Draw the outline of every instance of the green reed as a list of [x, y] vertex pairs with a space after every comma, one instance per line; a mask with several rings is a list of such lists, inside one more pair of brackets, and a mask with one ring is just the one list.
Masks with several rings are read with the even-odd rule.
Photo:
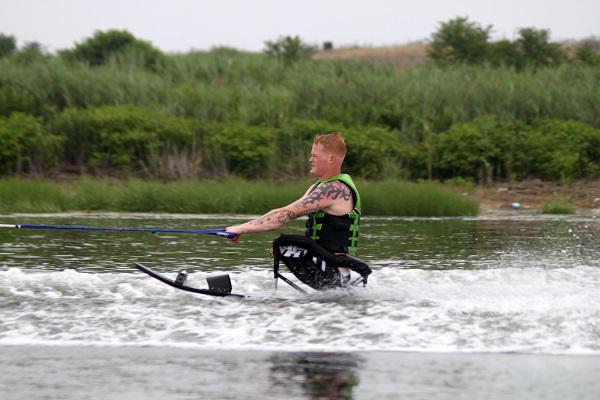
[[575, 214], [575, 208], [573, 204], [567, 201], [558, 199], [550, 200], [543, 203], [542, 208], [542, 214]]
[[[56, 183], [40, 180], [11, 178], [0, 180], [0, 212], [106, 211], [188, 213], [225, 213], [262, 214], [272, 209], [286, 205], [301, 197], [311, 183], [311, 179], [283, 183], [267, 181], [254, 181], [231, 178], [219, 181], [182, 181], [167, 183], [139, 180], [117, 181], [88, 178], [68, 182]], [[479, 207], [475, 201], [440, 184], [426, 183], [410, 183], [390, 180], [379, 182], [358, 181], [364, 204], [363, 215], [439, 216], [476, 215]]]
[[176, 115], [192, 116], [207, 121], [235, 121], [249, 124], [275, 126], [283, 120], [299, 117], [321, 119], [348, 124], [390, 124], [383, 114], [399, 119], [397, 129], [414, 129], [407, 121], [426, 121], [435, 130], [443, 130], [453, 123], [467, 121], [484, 114], [528, 119], [543, 117], [578, 120], [600, 127], [600, 117], [596, 104], [600, 103], [600, 92], [596, 90], [600, 75], [598, 68], [571, 64], [555, 67], [521, 71], [505, 68], [462, 66], [443, 68], [429, 65], [406, 70], [397, 70], [390, 64], [378, 64], [354, 61], [302, 61], [287, 67], [277, 60], [264, 55], [219, 49], [211, 52], [199, 52], [169, 56], [170, 61], [162, 72], [152, 72], [125, 62], [98, 67], [67, 63], [56, 57], [28, 64], [7, 60], [0, 61], [0, 86], [17, 87], [35, 98], [36, 114], [71, 107], [130, 104], [163, 110]]

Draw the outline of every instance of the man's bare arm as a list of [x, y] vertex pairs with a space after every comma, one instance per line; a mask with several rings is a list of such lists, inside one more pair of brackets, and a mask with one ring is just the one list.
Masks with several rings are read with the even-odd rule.
[[286, 223], [301, 216], [306, 215], [321, 209], [326, 209], [339, 199], [347, 200], [351, 199], [351, 193], [349, 188], [344, 184], [338, 181], [318, 185], [312, 192], [306, 194], [298, 200], [284, 207], [272, 210], [264, 215], [240, 225], [229, 227], [227, 231], [239, 234], [263, 232], [277, 229]]
[[[334, 181], [328, 183], [319, 185], [316, 189], [304, 196], [300, 200], [302, 204], [308, 206], [316, 204], [321, 205], [325, 200], [329, 204], [340, 198], [346, 201], [351, 199], [352, 195], [348, 186], [338, 181]], [[325, 207], [318, 207], [319, 210]]]

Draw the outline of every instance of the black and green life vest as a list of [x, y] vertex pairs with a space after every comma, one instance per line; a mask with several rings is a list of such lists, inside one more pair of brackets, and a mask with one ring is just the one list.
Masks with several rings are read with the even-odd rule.
[[336, 181], [340, 181], [347, 185], [351, 190], [353, 198], [354, 208], [347, 214], [339, 216], [332, 215], [320, 210], [308, 215], [308, 219], [306, 223], [306, 236], [314, 240], [326, 249], [333, 253], [341, 253], [355, 255], [357, 246], [361, 211], [361, 202], [359, 193], [349, 174], [340, 174], [318, 182], [312, 187], [309, 193], [313, 191], [321, 184]]

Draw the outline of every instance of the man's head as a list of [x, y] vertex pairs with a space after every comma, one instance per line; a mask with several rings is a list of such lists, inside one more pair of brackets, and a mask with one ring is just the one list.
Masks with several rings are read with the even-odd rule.
[[320, 179], [325, 179], [337, 175], [341, 172], [341, 166], [346, 153], [346, 148], [343, 136], [338, 131], [333, 133], [317, 135], [314, 140], [309, 161], [311, 166], [310, 173]]

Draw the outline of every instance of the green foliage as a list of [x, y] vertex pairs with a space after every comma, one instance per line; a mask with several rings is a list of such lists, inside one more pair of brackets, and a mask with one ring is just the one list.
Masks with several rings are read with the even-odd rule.
[[522, 140], [519, 146], [520, 152], [515, 164], [516, 168], [520, 173], [520, 177], [530, 176], [553, 180], [571, 180], [586, 177], [600, 177], [600, 129], [595, 129], [581, 122], [552, 119], [541, 119], [533, 122], [531, 126], [524, 131]]
[[495, 66], [515, 67], [520, 70], [525, 67], [526, 61], [524, 56], [517, 42], [506, 40], [502, 40], [490, 43], [488, 57], [490, 63]]
[[455, 192], [444, 186], [434, 183], [412, 183], [403, 181], [388, 180], [379, 182], [359, 182], [359, 187], [364, 205], [364, 213], [370, 215], [392, 215], [415, 216], [449, 216], [478, 215], [479, 207], [476, 201]]
[[549, 42], [550, 34], [549, 30], [530, 28], [523, 28], [519, 30], [519, 37], [516, 42], [518, 45], [523, 58], [527, 64], [534, 67], [558, 65], [566, 59], [566, 54], [558, 44]]
[[470, 177], [482, 182], [490, 182], [495, 179], [506, 179], [536, 177], [552, 180], [570, 180], [579, 178], [600, 176], [600, 130], [579, 122], [553, 119], [539, 119], [528, 125], [517, 120], [503, 119], [493, 116], [483, 116], [468, 123], [454, 124], [452, 128], [436, 137], [435, 144], [437, 158], [435, 165], [439, 177], [446, 178], [455, 176]]
[[60, 110], [67, 107], [89, 107], [130, 104], [214, 122], [239, 122], [251, 125], [281, 126], [294, 118], [325, 120], [347, 126], [364, 125], [382, 125], [402, 131], [405, 136], [422, 136], [425, 123], [433, 133], [447, 130], [453, 123], [466, 122], [480, 115], [490, 114], [527, 120], [544, 117], [579, 120], [600, 127], [600, 115], [596, 106], [600, 100], [600, 92], [595, 90], [600, 74], [596, 67], [569, 65], [532, 71], [528, 69], [518, 72], [510, 68], [459, 66], [439, 68], [433, 66], [399, 71], [390, 66], [352, 62], [300, 62], [288, 68], [264, 55], [195, 53], [174, 57], [173, 68], [160, 75], [118, 64], [92, 68], [79, 64], [66, 64], [57, 58], [27, 66], [10, 62], [0, 63], [0, 84], [16, 87], [32, 95], [36, 104]]
[[[88, 179], [76, 180], [61, 185], [42, 181], [10, 178], [0, 180], [0, 212], [47, 212], [85, 210], [106, 211], [207, 213], [245, 213], [260, 214], [284, 204], [288, 204], [302, 196], [311, 182], [306, 180], [287, 182], [253, 181], [236, 178], [230, 178], [219, 181], [207, 181], [189, 180], [167, 183], [137, 180], [116, 181], [108, 182], [102, 179]], [[439, 184], [418, 184], [392, 180], [377, 182], [359, 181], [357, 183], [365, 205], [364, 212], [370, 215], [444, 216], [477, 215], [479, 206], [474, 200], [458, 194]]]
[[568, 59], [566, 53], [559, 44], [550, 42], [550, 30], [523, 27], [519, 31], [519, 36], [515, 41], [503, 40], [496, 42], [489, 42], [489, 36], [492, 26], [484, 28], [465, 17], [457, 17], [441, 24], [437, 31], [432, 34], [432, 41], [427, 50], [428, 57], [435, 63], [441, 65], [470, 64], [477, 64], [488, 63], [495, 66], [503, 66], [512, 67], [520, 70], [526, 67], [556, 66]]
[[4, 57], [8, 56], [12, 54], [16, 51], [17, 47], [16, 46], [16, 41], [15, 37], [11, 35], [7, 35], [0, 33], [0, 59]]
[[408, 169], [411, 161], [415, 159], [415, 147], [409, 143], [400, 141], [396, 133], [381, 127], [360, 127], [362, 128], [347, 129], [343, 131], [348, 145], [348, 152], [345, 160], [348, 171], [353, 174], [367, 178], [381, 179], [405, 175], [403, 169]]
[[57, 212], [73, 210], [70, 198], [71, 192], [62, 187], [54, 182], [49, 182], [44, 180], [32, 179], [4, 178], [0, 180], [0, 212], [25, 212], [29, 213], [52, 212]]
[[271, 170], [272, 160], [275, 155], [274, 138], [274, 133], [271, 129], [264, 127], [256, 127], [233, 123], [223, 123], [206, 126], [204, 145], [209, 149], [211, 155], [215, 158], [213, 163], [217, 164], [220, 160], [223, 170], [237, 175], [248, 177], [263, 177], [271, 174]]
[[525, 125], [516, 120], [501, 118], [489, 115], [477, 118], [467, 123], [454, 124], [449, 130], [435, 137], [436, 168], [442, 177], [446, 178], [456, 176], [476, 178], [479, 182], [491, 182], [494, 177], [498, 179], [513, 177], [514, 164], [518, 149], [519, 137]]
[[[542, 176], [555, 179], [598, 176], [597, 137], [595, 129], [600, 127], [599, 69], [593, 66], [563, 64], [553, 67], [515, 69], [510, 59], [491, 65], [455, 65], [440, 67], [433, 65], [398, 71], [392, 65], [347, 61], [299, 61], [287, 66], [273, 57], [223, 48], [170, 56], [161, 74], [153, 73], [136, 62], [117, 56], [104, 65], [92, 66], [50, 55], [20, 63], [15, 54], [0, 61], [0, 115], [6, 117], [18, 111], [36, 115], [43, 129], [65, 138], [60, 160], [66, 169], [161, 179], [225, 176], [231, 174], [285, 179], [307, 176], [306, 158], [315, 134], [337, 130], [346, 135], [349, 151], [344, 167], [355, 175], [375, 178], [448, 179], [458, 175], [477, 181]], [[560, 121], [576, 121], [587, 127], [578, 147], [576, 167], [557, 173], [571, 164], [563, 160], [552, 172], [536, 151], [528, 152], [529, 123], [550, 118]], [[512, 41], [502, 54], [522, 56], [520, 48]], [[550, 130], [531, 137], [545, 143]], [[473, 141], [460, 144], [462, 135]], [[556, 166], [560, 155], [547, 163]], [[450, 148], [462, 155], [450, 157]]]
[[600, 66], [600, 53], [596, 52], [592, 48], [585, 46], [580, 47], [576, 50], [575, 59], [579, 62], [586, 65], [596, 66]]
[[0, 86], [0, 117], [9, 115], [14, 112], [30, 112], [34, 107], [34, 98], [28, 93], [15, 87], [9, 86]]
[[575, 208], [570, 202], [562, 200], [556, 199], [554, 200], [550, 200], [543, 203], [542, 208], [542, 214], [575, 214]]
[[107, 65], [111, 60], [117, 59], [129, 64], [140, 65], [150, 70], [156, 71], [162, 68], [166, 62], [166, 58], [162, 52], [153, 46], [149, 42], [138, 39], [126, 30], [109, 30], [107, 31], [96, 31], [93, 37], [87, 39], [81, 43], [76, 44], [75, 48], [62, 53], [63, 57], [69, 60], [81, 61], [93, 66]]
[[284, 36], [275, 41], [265, 41], [265, 53], [276, 58], [283, 60], [284, 64], [289, 65], [300, 60], [309, 58], [316, 50], [314, 47], [303, 42], [299, 36]]
[[59, 147], [62, 140], [60, 137], [46, 134], [45, 130], [37, 118], [23, 113], [16, 112], [7, 117], [0, 118], [0, 174], [16, 174], [28, 172], [42, 172], [45, 168], [56, 164], [58, 160]]
[[467, 17], [458, 17], [445, 22], [441, 23], [437, 31], [432, 34], [431, 43], [427, 51], [429, 57], [436, 63], [442, 65], [456, 64], [458, 63], [477, 64], [482, 62], [486, 59], [488, 50], [488, 39], [491, 26], [485, 28], [474, 22], [469, 21]]
[[68, 109], [57, 115], [52, 125], [52, 131], [65, 137], [65, 157], [72, 165], [88, 165], [100, 169], [114, 168], [128, 170], [142, 168], [148, 169], [152, 156], [193, 146], [194, 142], [195, 123], [188, 119], [163, 115], [148, 109], [131, 106], [107, 106], [89, 109]]
[[600, 65], [600, 38], [594, 37], [589, 37], [581, 42], [580, 46], [576, 50], [575, 54], [574, 61], [586, 65], [596, 66]]
[[17, 63], [22, 64], [32, 64], [38, 62], [42, 62], [49, 57], [44, 51], [40, 43], [36, 42], [29, 42], [24, 45], [20, 50], [12, 55], [12, 59]]

